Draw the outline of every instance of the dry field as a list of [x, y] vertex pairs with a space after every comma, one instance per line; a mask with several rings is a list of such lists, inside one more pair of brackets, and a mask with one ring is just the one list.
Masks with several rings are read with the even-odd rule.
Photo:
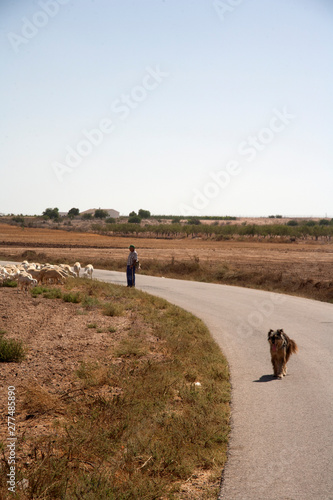
[[214, 241], [197, 238], [173, 239], [156, 239], [115, 237], [89, 233], [78, 233], [59, 230], [24, 228], [0, 224], [0, 254], [2, 258], [17, 260], [25, 258], [46, 262], [66, 261], [72, 265], [77, 259], [83, 264], [91, 263], [96, 267], [119, 270], [125, 268], [129, 244], [134, 243], [137, 247], [143, 273], [186, 279], [191, 279], [254, 287], [284, 292], [327, 301], [333, 301], [333, 243], [308, 241], [287, 243], [283, 242], [245, 241]]
[[[19, 363], [1, 362], [0, 382], [3, 389], [0, 401], [0, 498], [65, 500], [103, 498], [124, 500], [130, 498], [200, 500], [216, 498], [222, 469], [226, 459], [226, 447], [229, 428], [229, 388], [227, 363], [206, 328], [198, 319], [162, 300], [135, 290], [90, 280], [70, 279], [62, 288], [51, 286], [33, 294], [20, 292], [13, 288], [0, 288], [0, 335], [23, 343], [26, 358]], [[17, 494], [9, 493], [6, 484], [9, 452], [6, 447], [8, 432], [7, 389], [14, 385], [16, 394], [15, 421], [17, 441], [15, 449]], [[199, 379], [203, 389], [196, 389], [193, 383]], [[68, 294], [75, 302], [68, 302]]]

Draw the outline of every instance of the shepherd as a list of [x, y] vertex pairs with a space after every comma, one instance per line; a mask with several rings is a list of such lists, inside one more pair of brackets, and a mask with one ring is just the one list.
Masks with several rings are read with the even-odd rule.
[[135, 249], [135, 245], [130, 245], [129, 248], [130, 251], [127, 262], [127, 287], [135, 287], [135, 274], [136, 264], [138, 260], [138, 255]]

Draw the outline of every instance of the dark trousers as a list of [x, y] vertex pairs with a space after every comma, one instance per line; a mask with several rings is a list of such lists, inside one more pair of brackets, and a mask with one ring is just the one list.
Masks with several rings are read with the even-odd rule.
[[127, 286], [134, 287], [135, 285], [135, 268], [133, 265], [132, 269], [130, 266], [127, 266]]

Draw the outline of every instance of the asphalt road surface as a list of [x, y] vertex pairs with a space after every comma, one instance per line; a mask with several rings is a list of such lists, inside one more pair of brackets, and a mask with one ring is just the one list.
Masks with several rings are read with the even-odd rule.
[[[193, 313], [204, 321], [227, 358], [230, 366], [232, 389], [232, 428], [227, 465], [225, 469], [219, 500], [333, 500], [333, 344], [333, 305], [286, 295], [236, 287], [144, 276], [139, 274], [136, 278], [137, 288], [161, 297]], [[299, 353], [291, 357], [288, 363], [288, 374], [283, 380], [273, 379], [267, 334], [270, 328], [274, 329], [281, 328], [298, 343]], [[126, 285], [125, 273], [95, 270], [94, 277], [102, 280]]]
[[[333, 305], [312, 300], [244, 288], [143, 276], [139, 274], [136, 278], [137, 288], [161, 297], [193, 313], [204, 321], [227, 358], [230, 366], [232, 389], [232, 430], [230, 438], [228, 462], [225, 468], [219, 500], [333, 500], [333, 349]], [[299, 353], [291, 357], [288, 364], [288, 375], [281, 380], [273, 379], [267, 334], [270, 328], [274, 329], [281, 328], [298, 343]], [[122, 285], [126, 284], [125, 273], [95, 270], [94, 278]]]

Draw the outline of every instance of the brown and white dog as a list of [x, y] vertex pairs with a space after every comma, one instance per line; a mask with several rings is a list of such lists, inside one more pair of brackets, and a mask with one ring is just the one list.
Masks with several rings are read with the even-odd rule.
[[268, 333], [268, 342], [270, 343], [270, 347], [271, 359], [273, 367], [274, 372], [274, 376], [281, 379], [286, 375], [287, 371], [286, 365], [292, 353], [296, 353], [298, 349], [297, 345], [294, 340], [290, 339], [286, 333], [282, 329], [274, 331], [270, 330]]

